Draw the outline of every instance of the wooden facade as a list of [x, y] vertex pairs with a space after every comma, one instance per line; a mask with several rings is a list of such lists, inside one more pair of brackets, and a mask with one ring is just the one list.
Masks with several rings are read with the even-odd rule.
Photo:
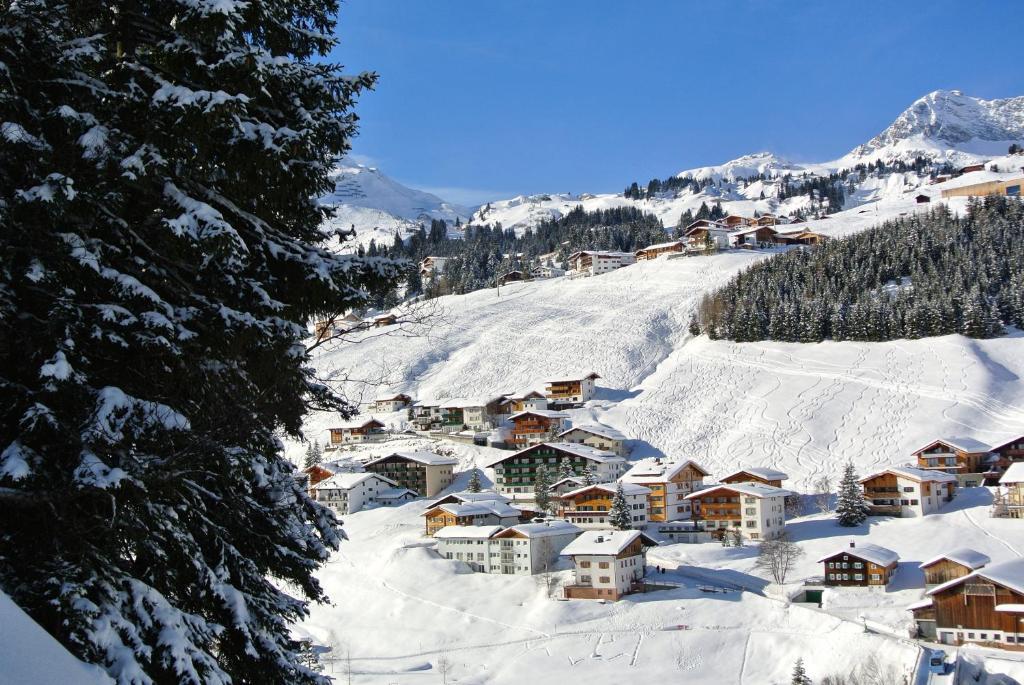
[[989, 451], [979, 448], [968, 449], [960, 447], [943, 440], [937, 440], [924, 447], [912, 453], [917, 462], [918, 468], [940, 470], [951, 474], [974, 473], [981, 473], [983, 466], [983, 460]]
[[512, 427], [508, 442], [516, 448], [524, 448], [532, 444], [546, 441], [547, 438], [552, 437], [561, 431], [564, 419], [555, 417], [549, 417], [527, 411], [511, 419]]
[[638, 261], [651, 260], [655, 259], [660, 256], [671, 253], [682, 253], [685, 246], [685, 241], [678, 240], [670, 242], [648, 246], [640, 249], [635, 252], [636, 257]]
[[943, 584], [952, 580], [966, 576], [973, 572], [973, 569], [961, 563], [946, 558], [942, 558], [930, 564], [921, 567], [925, 575], [925, 586], [935, 586]]
[[1024, 626], [1021, 622], [1024, 617], [1024, 593], [987, 577], [981, 571], [930, 591], [939, 642], [948, 644], [980, 643], [1007, 649], [1024, 649]]
[[739, 483], [750, 483], [752, 482], [781, 488], [783, 479], [771, 479], [765, 478], [745, 470], [742, 470], [726, 477], [721, 480], [722, 483], [730, 484]]
[[884, 566], [868, 560], [858, 555], [856, 548], [851, 548], [822, 559], [823, 567], [824, 585], [831, 586], [871, 587], [879, 586], [883, 587], [887, 585], [898, 567], [898, 560]]

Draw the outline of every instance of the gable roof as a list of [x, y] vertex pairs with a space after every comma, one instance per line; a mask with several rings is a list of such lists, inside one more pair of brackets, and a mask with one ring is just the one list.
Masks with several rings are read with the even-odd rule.
[[386, 425], [382, 422], [372, 417], [361, 421], [351, 421], [328, 429], [329, 431], [344, 430], [349, 430], [357, 428], [362, 428], [375, 423], [382, 427]]
[[962, 547], [933, 557], [921, 563], [919, 567], [923, 569], [936, 563], [943, 560], [948, 560], [974, 570], [978, 569], [991, 563], [990, 557], [967, 547]]
[[572, 483], [578, 485], [583, 485], [583, 479], [578, 476], [573, 476], [571, 477], [565, 477], [558, 480], [551, 484], [551, 488], [554, 488], [562, 484], [567, 482]]
[[620, 480], [633, 483], [656, 482], [665, 482], [676, 476], [688, 466], [695, 469], [705, 476], [710, 474], [693, 460], [678, 461], [665, 461], [655, 458], [648, 458], [636, 463]]
[[405, 399], [406, 400], [411, 400], [411, 396], [407, 394], [403, 393], [398, 393], [393, 395], [385, 395], [376, 397], [374, 401], [377, 402], [383, 402], [399, 400]]
[[373, 499], [380, 500], [398, 499], [407, 495], [412, 495], [413, 499], [419, 496], [415, 491], [405, 488], [398, 488], [391, 488], [381, 491], [374, 496]]
[[657, 546], [657, 542], [640, 531], [631, 529], [622, 531], [618, 530], [585, 531], [578, 537], [567, 545], [561, 552], [560, 556], [593, 555], [616, 555], [625, 549], [637, 539], [641, 539], [646, 547]]
[[1018, 435], [1003, 442], [998, 444], [993, 445], [990, 449], [993, 451], [1003, 448], [1012, 443], [1019, 442], [1024, 442], [1024, 434], [1018, 434]]
[[703, 496], [718, 490], [729, 490], [741, 494], [760, 498], [781, 496], [786, 497], [794, 494], [793, 492], [785, 489], [758, 483], [735, 483], [733, 484], [716, 484], [704, 489], [698, 490], [686, 495], [685, 499], [695, 498], [699, 496]]
[[836, 549], [830, 553], [819, 558], [816, 563], [820, 563], [841, 554], [847, 554], [881, 566], [886, 567], [898, 561], [900, 557], [895, 551], [870, 543], [863, 543], [854, 547], [845, 547]]
[[482, 539], [488, 539], [497, 533], [503, 530], [503, 526], [494, 525], [492, 526], [447, 526], [439, 530], [434, 533], [434, 538], [444, 539], [459, 538]]
[[650, 250], [654, 250], [672, 247], [675, 246], [681, 246], [685, 245], [685, 242], [681, 240], [674, 240], [666, 242], [654, 244], [636, 250], [636, 253], [644, 252]]
[[569, 418], [568, 414], [552, 410], [528, 409], [515, 413], [509, 417], [509, 421], [514, 421], [518, 418], [529, 415], [534, 415], [549, 419], [567, 419]]
[[587, 485], [567, 492], [560, 497], [563, 499], [571, 499], [589, 490], [595, 489], [610, 493], [614, 495], [617, 491], [618, 485], [622, 486], [624, 494], [628, 496], [647, 495], [652, 491], [649, 488], [632, 483], [598, 483], [600, 484]]
[[397, 457], [430, 466], [437, 465], [454, 465], [458, 464], [458, 460], [453, 457], [448, 457], [425, 451], [400, 451], [393, 452], [385, 456], [376, 458], [366, 462], [365, 466], [369, 466], [393, 457]]
[[756, 226], [736, 231], [735, 230], [734, 235], [741, 235], [754, 234], [760, 231], [769, 231], [773, 233], [779, 233], [775, 229], [770, 226]]
[[745, 473], [767, 480], [788, 480], [788, 474], [781, 471], [765, 467], [751, 467], [739, 469], [721, 478], [722, 481]]
[[999, 563], [976, 570], [969, 574], [949, 581], [927, 591], [926, 595], [933, 595], [971, 579], [978, 578], [983, 578], [1020, 594], [1024, 594], [1024, 558], [1017, 558], [1012, 560]]
[[587, 425], [574, 426], [560, 433], [557, 437], [561, 438], [572, 432], [577, 430], [589, 433], [596, 436], [612, 440], [626, 441], [626, 436], [616, 429], [611, 427], [598, 424], [585, 424]]
[[311, 489], [342, 489], [347, 490], [356, 486], [366, 480], [373, 478], [379, 479], [393, 486], [398, 486], [397, 482], [385, 476], [371, 472], [345, 472], [343, 473], [337, 473], [313, 485]]
[[601, 376], [595, 372], [589, 371], [585, 372], [581, 372], [576, 375], [566, 375], [559, 377], [548, 378], [545, 382], [549, 384], [563, 382], [569, 382], [601, 378]]
[[726, 225], [714, 220], [708, 219], [698, 219], [690, 223], [685, 229], [687, 234], [700, 228], [727, 229]]
[[943, 444], [963, 452], [972, 453], [987, 452], [991, 450], [990, 446], [973, 438], [965, 437], [949, 437], [947, 438], [939, 438], [912, 452], [912, 454], [917, 454], [926, 450], [938, 444]]
[[514, 532], [528, 538], [538, 538], [582, 532], [581, 528], [567, 521], [557, 520], [552, 520], [539, 523], [520, 524], [510, 527], [498, 534], [498, 537], [502, 537], [507, 534], [510, 535]]
[[891, 474], [895, 475], [919, 482], [957, 482], [956, 476], [938, 470], [924, 469], [908, 466], [893, 466], [875, 472], [857, 481], [863, 483], [884, 474]]
[[462, 491], [448, 494], [435, 500], [427, 505], [428, 509], [437, 507], [448, 499], [453, 498], [459, 502], [485, 501], [490, 500], [505, 502], [510, 502], [509, 498], [495, 492], [487, 490], [483, 490], [479, 492]]
[[446, 503], [428, 509], [422, 514], [425, 516], [438, 509], [458, 517], [493, 515], [503, 518], [520, 516], [521, 511], [505, 502], [498, 500], [480, 500], [471, 502], [457, 503]]
[[1024, 462], [1015, 462], [1008, 467], [1005, 472], [999, 480], [1000, 484], [1024, 483]]
[[624, 458], [613, 453], [588, 446], [583, 444], [560, 442], [549, 442], [530, 446], [513, 453], [498, 456], [486, 463], [485, 466], [490, 467], [521, 455], [544, 449], [550, 449], [571, 456], [579, 457], [599, 463], [620, 462], [626, 462]]

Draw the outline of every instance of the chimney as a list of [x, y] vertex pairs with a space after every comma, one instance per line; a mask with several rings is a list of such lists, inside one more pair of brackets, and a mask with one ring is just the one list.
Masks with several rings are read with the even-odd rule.
[[604, 539], [603, 536], [597, 536], [595, 540], [598, 543], [603, 543]]
[[849, 547], [851, 548], [855, 548], [855, 541], [850, 540]]

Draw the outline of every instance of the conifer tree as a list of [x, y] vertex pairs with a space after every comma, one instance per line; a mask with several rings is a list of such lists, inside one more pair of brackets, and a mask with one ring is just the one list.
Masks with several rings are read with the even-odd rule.
[[318, 440], [314, 440], [307, 448], [304, 464], [304, 468], [309, 468], [313, 466], [321, 464], [323, 460], [323, 452]]
[[629, 530], [632, 526], [632, 515], [624, 491], [621, 481], [617, 486], [609, 512], [609, 522], [612, 527], [618, 530]]
[[467, 485], [467, 490], [472, 493], [479, 493], [482, 489], [479, 470], [474, 467]]
[[806, 672], [802, 657], [795, 662], [791, 681], [791, 685], [813, 685], [812, 681]]
[[552, 482], [549, 471], [545, 465], [541, 464], [535, 471], [534, 480], [534, 501], [539, 510], [545, 512], [549, 512], [552, 506], [551, 487]]
[[304, 344], [308, 320], [357, 307], [396, 279], [400, 266], [390, 259], [340, 255], [321, 247], [324, 210], [314, 199], [331, 190], [330, 173], [355, 131], [354, 97], [374, 82], [374, 75], [346, 76], [331, 62], [337, 2], [242, 2], [21, 0], [0, 12], [0, 119], [5, 140], [0, 168], [0, 588], [80, 659], [98, 664], [118, 683], [326, 683], [328, 679], [303, 665], [288, 626], [307, 615], [307, 601], [325, 599], [314, 573], [343, 538], [334, 515], [308, 498], [282, 454], [280, 436], [298, 439], [304, 415], [314, 407], [348, 417], [355, 408], [315, 379]]
[[557, 478], [559, 480], [576, 477], [576, 474], [570, 459], [562, 459], [560, 463]]
[[597, 473], [593, 465], [588, 463], [581, 475], [584, 485], [593, 485], [597, 483], [598, 479]]
[[852, 462], [847, 462], [838, 488], [836, 510], [836, 519], [841, 526], [850, 527], [860, 525], [866, 520], [868, 513], [868, 506], [863, 496], [862, 489]]

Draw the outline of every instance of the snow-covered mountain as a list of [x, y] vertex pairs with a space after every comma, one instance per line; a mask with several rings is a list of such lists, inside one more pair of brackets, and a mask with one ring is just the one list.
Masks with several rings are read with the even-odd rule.
[[[676, 225], [683, 211], [695, 212], [703, 204], [720, 203], [725, 212], [751, 215], [754, 211], [787, 214], [809, 210], [810, 198], [801, 195], [778, 201], [779, 179], [788, 175], [793, 179], [820, 177], [879, 161], [912, 163], [917, 157], [958, 166], [987, 161], [1006, 154], [1010, 143], [1024, 144], [1024, 96], [1004, 99], [985, 100], [964, 95], [959, 91], [937, 90], [917, 100], [885, 130], [840, 158], [819, 163], [795, 163], [768, 152], [753, 153], [721, 164], [679, 171], [674, 177], [709, 183], [699, 191], [690, 188], [656, 193], [653, 197], [630, 199], [619, 193], [593, 194], [538, 194], [489, 203], [473, 213], [473, 223], [501, 223], [503, 227], [524, 230], [544, 219], [557, 219], [579, 204], [587, 211], [632, 204], [659, 217], [667, 227]], [[895, 199], [912, 191], [928, 181], [925, 174], [888, 171], [853, 180], [847, 187], [845, 210], [885, 198]], [[762, 175], [766, 180], [747, 180]]]
[[334, 191], [319, 200], [321, 204], [335, 208], [335, 217], [326, 223], [325, 229], [332, 232], [337, 229], [356, 229], [357, 243], [347, 243], [367, 245], [372, 239], [379, 243], [391, 243], [397, 230], [404, 237], [417, 230], [420, 224], [429, 224], [432, 219], [442, 219], [453, 226], [457, 219], [463, 222], [470, 216], [470, 210], [442, 199], [433, 194], [405, 186], [387, 176], [376, 168], [358, 164], [346, 159], [333, 171]]

